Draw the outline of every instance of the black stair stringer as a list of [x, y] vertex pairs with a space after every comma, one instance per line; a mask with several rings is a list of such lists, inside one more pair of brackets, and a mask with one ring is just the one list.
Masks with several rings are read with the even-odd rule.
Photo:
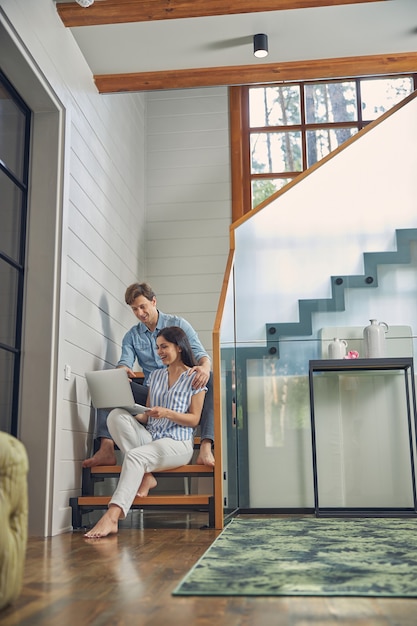
[[409, 229], [395, 229], [397, 249], [393, 251], [377, 252], [367, 252], [363, 253], [364, 263], [364, 274], [358, 275], [341, 275], [331, 276], [331, 298], [319, 299], [302, 299], [298, 301], [299, 317], [299, 322], [277, 323], [266, 323], [267, 345], [269, 354], [279, 356], [279, 339], [283, 337], [312, 336], [312, 314], [316, 312], [336, 312], [345, 310], [345, 290], [355, 288], [376, 288], [378, 284], [378, 276], [377, 269], [379, 265], [394, 264], [406, 264], [411, 262], [410, 242], [417, 241], [417, 229], [411, 228]]

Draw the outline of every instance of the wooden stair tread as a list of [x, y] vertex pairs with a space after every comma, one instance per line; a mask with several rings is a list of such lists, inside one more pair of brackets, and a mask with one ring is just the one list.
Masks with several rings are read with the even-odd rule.
[[[199, 474], [204, 475], [213, 475], [214, 471], [213, 467], [202, 465], [194, 465], [190, 464], [188, 465], [184, 465], [173, 469], [163, 470], [152, 472], [156, 475], [171, 474], [184, 474], [188, 475], [192, 474], [197, 475]], [[121, 465], [114, 465], [112, 466], [97, 466], [90, 468], [91, 474], [94, 475], [108, 475], [112, 474], [116, 475], [121, 473]]]
[[[111, 500], [111, 495], [94, 495], [95, 486], [97, 482], [103, 481], [107, 478], [118, 478], [122, 469], [122, 465], [104, 465], [82, 469], [82, 495], [69, 498], [72, 511], [72, 528], [83, 528], [83, 515], [88, 514], [95, 510], [107, 508]], [[149, 495], [143, 498], [136, 497], [131, 504], [132, 509], [184, 509], [192, 509], [197, 508], [208, 512], [208, 527], [215, 527], [215, 502], [214, 493], [205, 494], [194, 494], [184, 493]], [[215, 471], [213, 467], [192, 463], [171, 469], [152, 472], [157, 477], [187, 478], [208, 477], [212, 479], [214, 492]], [[199, 449], [201, 441], [201, 437], [194, 437], [194, 449]], [[184, 483], [184, 491], [188, 490]]]
[[[136, 497], [135, 498], [132, 504], [136, 506], [165, 505], [207, 505], [212, 496], [208, 494], [199, 494], [193, 495], [181, 494], [179, 495], [146, 496], [142, 498]], [[107, 506], [111, 500], [111, 496], [80, 496], [77, 500], [79, 506]]]

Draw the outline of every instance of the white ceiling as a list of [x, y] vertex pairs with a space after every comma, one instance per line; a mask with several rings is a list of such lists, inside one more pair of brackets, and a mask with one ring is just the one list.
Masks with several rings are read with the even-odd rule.
[[[417, 0], [382, 0], [369, 3], [210, 17], [162, 20], [149, 22], [77, 27], [71, 29], [74, 36], [94, 75], [244, 65], [342, 57], [417, 51]], [[256, 59], [253, 55], [253, 35], [257, 33], [267, 33], [269, 40], [269, 55], [264, 59]]]

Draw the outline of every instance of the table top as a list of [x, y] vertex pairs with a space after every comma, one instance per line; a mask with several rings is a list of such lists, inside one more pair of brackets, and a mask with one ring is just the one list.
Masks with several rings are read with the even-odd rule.
[[392, 370], [413, 368], [413, 357], [399, 357], [391, 358], [385, 357], [383, 358], [368, 358], [346, 359], [329, 359], [309, 360], [309, 366], [310, 372], [317, 371], [346, 371], [350, 370], [354, 371], [367, 370]]

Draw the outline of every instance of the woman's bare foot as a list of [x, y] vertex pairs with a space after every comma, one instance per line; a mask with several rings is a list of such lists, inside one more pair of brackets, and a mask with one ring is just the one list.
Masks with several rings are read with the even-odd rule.
[[91, 530], [84, 534], [84, 537], [89, 538], [100, 538], [105, 537], [111, 534], [116, 534], [118, 531], [118, 521], [123, 511], [117, 506], [114, 505], [109, 507], [109, 508], [103, 516]]
[[89, 545], [93, 545], [97, 552], [102, 556], [112, 560], [112, 561], [119, 556], [118, 540], [119, 538], [118, 534], [111, 534], [105, 537], [84, 537], [85, 539], [89, 539]]
[[150, 489], [156, 487], [157, 483], [156, 479], [155, 478], [152, 473], [145, 473], [143, 477], [142, 481], [139, 487], [137, 494], [138, 497], [146, 497], [148, 494]]
[[214, 456], [212, 452], [212, 441], [209, 439], [205, 439], [201, 441], [199, 454], [196, 461], [196, 464], [204, 465], [214, 467], [215, 463]]
[[115, 465], [117, 461], [116, 458], [114, 448], [114, 443], [112, 439], [105, 438], [101, 438], [100, 448], [92, 457], [83, 461], [82, 466], [84, 468], [98, 466], [111, 465]]

